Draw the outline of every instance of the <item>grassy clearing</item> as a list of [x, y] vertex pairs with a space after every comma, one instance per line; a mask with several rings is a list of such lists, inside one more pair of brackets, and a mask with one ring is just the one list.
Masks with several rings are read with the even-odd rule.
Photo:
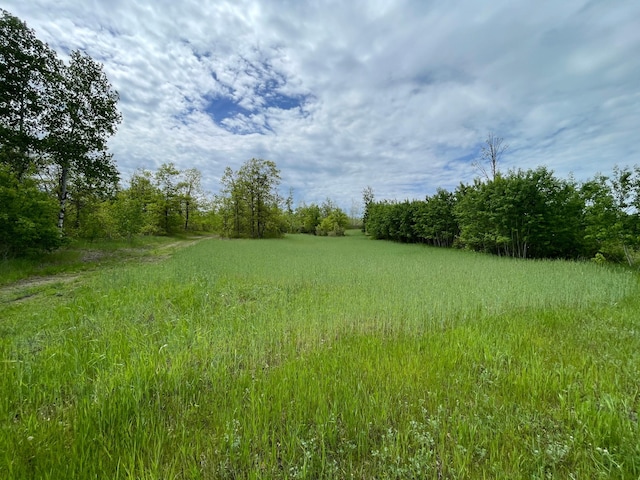
[[54, 285], [25, 300], [2, 302], [0, 310], [0, 478], [627, 478], [640, 476], [639, 401], [640, 353], [638, 277], [631, 272], [584, 263], [517, 261], [455, 251], [371, 241], [358, 235], [345, 238], [288, 237], [283, 240], [250, 241], [206, 240], [157, 263], [128, 264], [94, 272], [71, 284]]

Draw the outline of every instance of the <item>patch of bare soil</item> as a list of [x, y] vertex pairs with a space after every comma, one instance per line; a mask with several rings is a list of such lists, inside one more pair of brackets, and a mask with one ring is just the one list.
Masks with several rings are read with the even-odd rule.
[[12, 303], [26, 300], [38, 294], [39, 292], [38, 288], [57, 283], [67, 284], [79, 278], [81, 274], [57, 274], [59, 275], [41, 276], [36, 276], [25, 279], [0, 287], [0, 303], [8, 302]]

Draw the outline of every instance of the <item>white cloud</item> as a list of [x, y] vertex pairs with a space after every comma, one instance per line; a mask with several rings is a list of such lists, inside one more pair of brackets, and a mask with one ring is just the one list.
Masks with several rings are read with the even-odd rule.
[[584, 180], [599, 171], [609, 172], [615, 164], [640, 163], [637, 130], [640, 120], [640, 4], [634, 0], [621, 0], [614, 3], [580, 0], [528, 2], [463, 0], [443, 3], [418, 0], [391, 1], [317, 2], [287, 0], [195, 2], [146, 1], [99, 1], [5, 0], [5, 8], [27, 22], [37, 35], [62, 54], [79, 47], [104, 64], [108, 76], [121, 95], [122, 125], [110, 145], [124, 175], [139, 167], [154, 169], [164, 162], [174, 161], [179, 167], [201, 169], [207, 189], [214, 191], [226, 165], [236, 168], [251, 156], [275, 160], [282, 171], [285, 189], [292, 185], [299, 199], [319, 202], [330, 196], [346, 209], [367, 184], [373, 186], [378, 198], [421, 197], [439, 187], [452, 188], [478, 174], [470, 164], [486, 134], [491, 130], [510, 143], [503, 167], [526, 168], [544, 164], [564, 177], [572, 172]]

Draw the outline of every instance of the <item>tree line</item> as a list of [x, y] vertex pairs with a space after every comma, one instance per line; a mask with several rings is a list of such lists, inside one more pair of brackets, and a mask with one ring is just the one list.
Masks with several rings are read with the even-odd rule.
[[293, 208], [293, 192], [285, 199], [279, 194], [280, 172], [274, 162], [260, 159], [249, 159], [236, 172], [227, 167], [222, 177], [220, 193], [211, 197], [202, 190], [202, 173], [196, 169], [179, 170], [173, 163], [165, 163], [155, 171], [143, 169], [135, 172], [123, 187], [114, 159], [107, 149], [107, 141], [115, 132], [122, 118], [117, 108], [119, 95], [110, 84], [101, 64], [82, 51], [72, 51], [66, 63], [22, 21], [5, 10], [0, 10], [0, 207], [0, 258], [57, 249], [70, 237], [95, 238], [132, 238], [138, 235], [169, 235], [187, 231], [207, 231], [230, 237], [261, 238], [279, 236], [290, 231], [325, 235], [342, 235], [348, 224], [346, 214], [328, 199], [322, 206], [311, 204]]
[[506, 256], [523, 258], [594, 258], [633, 263], [635, 250], [640, 246], [640, 167], [616, 167], [609, 176], [600, 174], [583, 183], [560, 179], [545, 167], [526, 170], [513, 170], [503, 174], [496, 170], [493, 162], [491, 173], [468, 184], [461, 184], [452, 192], [442, 189], [422, 200], [406, 201], [375, 201], [370, 188], [364, 192], [365, 214], [363, 229], [374, 238], [398, 241], [423, 243], [443, 247], [455, 247]]
[[236, 173], [228, 166], [221, 181], [221, 190], [216, 200], [217, 231], [222, 235], [229, 237], [249, 237], [254, 238], [277, 237], [285, 233], [304, 233], [328, 236], [342, 236], [349, 225], [349, 218], [334, 202], [328, 199], [320, 205], [314, 203], [301, 205], [293, 209], [293, 190], [290, 188], [288, 197], [283, 199], [278, 190], [281, 180], [280, 171], [273, 161], [254, 158], [244, 163]]
[[[119, 96], [109, 82], [101, 64], [83, 52], [73, 51], [64, 63], [24, 22], [4, 10], [0, 12], [0, 258], [56, 249], [70, 237], [131, 239], [138, 235], [168, 235], [188, 231], [208, 231], [227, 237], [266, 238], [291, 233], [339, 236], [354, 222], [329, 198], [321, 204], [302, 204], [294, 208], [292, 189], [286, 198], [280, 194], [281, 174], [274, 161], [252, 158], [235, 171], [228, 167], [221, 178], [219, 194], [211, 197], [202, 190], [202, 174], [196, 169], [179, 170], [173, 163], [165, 163], [156, 170], [137, 170], [123, 187], [114, 159], [107, 149], [107, 141], [115, 132], [122, 118], [117, 108]], [[583, 183], [558, 178], [546, 168], [514, 170], [502, 175], [497, 166], [506, 148], [502, 139], [490, 134], [482, 150], [483, 163], [475, 164], [483, 175], [469, 184], [461, 184], [452, 192], [442, 189], [420, 201], [376, 201], [370, 187], [364, 190], [362, 228], [374, 238], [461, 248], [519, 258], [599, 258], [632, 263], [640, 242], [640, 166], [617, 168], [609, 175], [599, 175]]]

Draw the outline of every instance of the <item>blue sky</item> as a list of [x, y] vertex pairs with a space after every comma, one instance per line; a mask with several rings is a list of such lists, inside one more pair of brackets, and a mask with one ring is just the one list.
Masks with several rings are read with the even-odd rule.
[[108, 0], [4, 0], [3, 7], [26, 22], [63, 57], [72, 49], [81, 49], [103, 63], [109, 79], [120, 93], [123, 122], [109, 144], [125, 180], [137, 168], [153, 169], [172, 161], [181, 169], [197, 167], [203, 174], [205, 189], [214, 194], [226, 165], [235, 169], [253, 156], [275, 161], [282, 172], [283, 193], [292, 187], [297, 201], [321, 202], [329, 196], [346, 210], [361, 199], [362, 188], [370, 184], [379, 199], [421, 198], [439, 188], [453, 189], [461, 182], [469, 182], [480, 173], [472, 166], [489, 131], [504, 139], [509, 147], [502, 160], [501, 169], [547, 166], [563, 178], [570, 174], [583, 181], [599, 172], [610, 173], [614, 165], [640, 164], [640, 3], [636, 0], [587, 1], [583, 0], [520, 2], [511, 0], [434, 2], [427, 0], [306, 1], [302, 0], [181, 0]]

